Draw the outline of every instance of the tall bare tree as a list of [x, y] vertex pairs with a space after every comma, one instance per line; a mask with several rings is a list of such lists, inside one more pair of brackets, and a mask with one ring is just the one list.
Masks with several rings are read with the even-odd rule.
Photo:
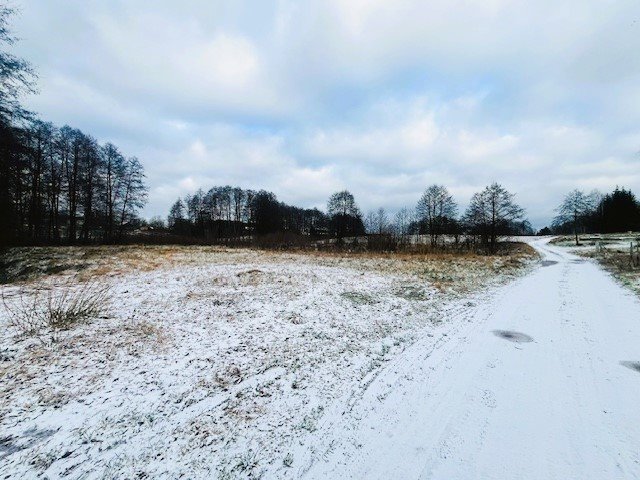
[[139, 161], [136, 157], [130, 157], [125, 160], [122, 171], [123, 173], [120, 185], [121, 192], [120, 193], [121, 201], [118, 230], [120, 238], [124, 231], [125, 225], [133, 219], [137, 210], [143, 207], [145, 203], [147, 195], [147, 189], [144, 180], [145, 176], [143, 168]]
[[439, 236], [445, 233], [446, 227], [455, 217], [457, 213], [457, 205], [445, 186], [435, 184], [428, 187], [425, 191], [417, 204], [416, 211], [421, 223], [423, 224], [430, 236], [430, 240], [432, 247], [437, 245]]
[[389, 228], [389, 219], [385, 209], [381, 206], [376, 213], [376, 219], [377, 233], [380, 235], [387, 232]]
[[334, 234], [340, 239], [349, 235], [358, 235], [364, 233], [364, 225], [362, 221], [362, 216], [353, 196], [349, 191], [344, 190], [334, 193], [329, 199], [327, 208]]
[[104, 174], [105, 182], [105, 215], [106, 219], [105, 230], [105, 240], [110, 241], [113, 239], [115, 231], [116, 215], [121, 199], [122, 190], [121, 185], [123, 179], [125, 166], [125, 161], [124, 157], [116, 146], [111, 143], [107, 143], [103, 148], [103, 160], [105, 172]]
[[406, 243], [407, 238], [409, 234], [410, 230], [409, 230], [411, 222], [411, 212], [405, 207], [403, 207], [395, 214], [394, 219], [394, 229], [400, 240], [402, 244]]
[[498, 236], [509, 230], [512, 223], [524, 218], [524, 210], [514, 202], [515, 194], [511, 193], [499, 184], [494, 182], [482, 191], [474, 194], [465, 215], [465, 221], [472, 233], [480, 235], [484, 244], [488, 244], [492, 252], [496, 250]]
[[590, 214], [594, 207], [593, 202], [594, 197], [587, 195], [581, 190], [576, 189], [566, 194], [560, 206], [556, 209], [557, 214], [554, 220], [556, 226], [567, 223], [571, 223], [575, 239], [576, 245], [579, 245], [579, 228], [586, 216]]
[[97, 226], [96, 217], [97, 204], [100, 199], [104, 197], [105, 189], [104, 179], [101, 174], [104, 166], [103, 159], [100, 153], [100, 147], [97, 141], [91, 136], [83, 135], [82, 140], [82, 149], [83, 161], [81, 167], [82, 189], [81, 201], [83, 212], [83, 216], [82, 227], [80, 235], [83, 242], [89, 242], [92, 233]]

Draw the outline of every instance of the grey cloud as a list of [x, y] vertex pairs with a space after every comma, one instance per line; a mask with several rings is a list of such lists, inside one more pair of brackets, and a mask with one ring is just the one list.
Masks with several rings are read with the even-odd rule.
[[637, 2], [622, 0], [603, 9], [601, 2], [579, 0], [523, 2], [514, 0], [361, 2], [332, 0], [253, 2], [200, 1], [152, 3], [120, 0], [110, 2], [71, 0], [64, 2], [32, 1], [21, 4], [22, 15], [14, 25], [22, 41], [15, 51], [33, 61], [41, 74], [41, 94], [27, 102], [46, 119], [77, 126], [103, 140], [112, 140], [143, 161], [152, 187], [147, 215], [164, 214], [175, 197], [204, 185], [231, 183], [271, 189], [287, 202], [320, 207], [335, 188], [352, 188], [364, 210], [383, 204], [391, 209], [414, 203], [424, 186], [435, 181], [447, 184], [463, 205], [474, 190], [495, 179], [514, 189], [538, 225], [548, 221], [564, 190], [576, 187], [608, 189], [620, 184], [640, 191], [637, 151], [640, 147], [640, 62], [636, 54], [640, 41]]

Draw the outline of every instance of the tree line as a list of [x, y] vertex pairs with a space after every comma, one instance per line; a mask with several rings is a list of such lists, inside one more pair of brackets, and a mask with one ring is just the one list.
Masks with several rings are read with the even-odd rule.
[[35, 93], [35, 72], [27, 62], [5, 51], [15, 40], [8, 29], [8, 21], [13, 12], [10, 8], [0, 7], [0, 95], [0, 217], [3, 227], [0, 231], [0, 245], [15, 244], [68, 243], [102, 241], [116, 241], [138, 224], [138, 211], [145, 203], [147, 191], [144, 181], [144, 170], [137, 158], [125, 156], [113, 143], [100, 144], [95, 138], [69, 126], [58, 128], [52, 124], [41, 120], [21, 106], [20, 99], [23, 94]]
[[636, 198], [633, 192], [624, 188], [616, 187], [613, 192], [604, 195], [598, 191], [593, 191], [588, 194], [581, 190], [576, 189], [566, 194], [562, 202], [556, 210], [557, 214], [550, 228], [546, 228], [541, 231], [542, 234], [573, 234], [577, 245], [579, 242], [579, 233], [613, 233], [640, 230], [640, 203]]
[[244, 237], [252, 234], [262, 235], [277, 232], [285, 231], [314, 236], [326, 233], [328, 224], [327, 216], [318, 209], [303, 209], [280, 202], [273, 193], [263, 190], [257, 191], [228, 186], [212, 187], [206, 192], [201, 189], [191, 195], [177, 199], [170, 209], [167, 221], [168, 227], [173, 233], [183, 236], [199, 237], [213, 242], [224, 239]]
[[464, 215], [458, 216], [458, 207], [446, 188], [441, 185], [433, 185], [427, 188], [414, 209], [402, 208], [390, 221], [385, 210], [381, 208], [364, 217], [352, 193], [346, 190], [336, 192], [328, 199], [326, 213], [318, 209], [304, 209], [279, 202], [275, 194], [264, 190], [256, 191], [228, 186], [213, 187], [207, 191], [200, 190], [194, 194], [177, 200], [171, 208], [168, 217], [168, 227], [175, 234], [202, 238], [210, 242], [227, 242], [231, 240], [277, 233], [291, 233], [313, 238], [324, 237], [336, 238], [338, 242], [367, 234], [382, 237], [392, 237], [401, 242], [407, 239], [409, 235], [428, 235], [431, 246], [436, 247], [443, 244], [445, 235], [452, 235], [456, 244], [463, 235], [492, 250], [496, 249], [499, 237], [505, 235], [534, 233], [524, 216], [524, 211], [514, 200], [515, 195], [497, 183], [493, 183], [474, 195]]

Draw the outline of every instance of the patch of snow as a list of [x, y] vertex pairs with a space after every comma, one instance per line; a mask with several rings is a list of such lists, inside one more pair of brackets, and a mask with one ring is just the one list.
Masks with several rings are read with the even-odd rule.
[[[193, 262], [174, 261], [148, 270], [105, 276], [112, 288], [111, 315], [74, 328], [58, 345], [47, 349], [27, 340], [16, 343], [15, 331], [3, 327], [0, 350], [10, 352], [0, 363], [0, 431], [0, 477], [99, 478], [147, 477], [154, 478], [259, 478], [294, 478], [321, 453], [308, 446], [319, 440], [319, 435], [376, 391], [376, 403], [389, 396], [388, 390], [371, 389], [384, 369], [399, 368], [406, 357], [401, 353], [416, 341], [432, 352], [448, 342], [447, 338], [467, 332], [468, 310], [486, 298], [488, 286], [500, 284], [522, 271], [518, 266], [484, 259], [446, 260], [435, 266], [428, 262], [359, 257], [345, 258], [299, 255], [267, 255], [257, 252], [207, 254], [195, 252]], [[430, 355], [409, 356], [415, 366]], [[9, 299], [18, 287], [1, 287]]]

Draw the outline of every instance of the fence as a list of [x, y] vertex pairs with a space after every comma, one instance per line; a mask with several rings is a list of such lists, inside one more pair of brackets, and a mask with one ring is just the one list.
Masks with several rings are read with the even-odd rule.
[[634, 245], [634, 242], [630, 242], [630, 246], [629, 255], [630, 253], [629, 262], [632, 268], [640, 267], [640, 243], [636, 242]]
[[624, 246], [622, 250], [619, 245], [615, 249], [609, 250], [606, 248], [602, 241], [597, 241], [595, 245], [595, 251], [599, 256], [606, 257], [617, 252], [619, 260], [621, 261], [620, 266], [623, 264], [630, 269], [640, 268], [640, 241], [630, 241], [628, 252], [628, 256], [626, 262], [624, 259]]

